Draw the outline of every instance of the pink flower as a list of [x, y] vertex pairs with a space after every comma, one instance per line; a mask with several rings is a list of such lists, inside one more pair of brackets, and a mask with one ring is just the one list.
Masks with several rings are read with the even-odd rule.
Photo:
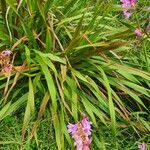
[[129, 11], [130, 8], [134, 7], [137, 1], [135, 0], [120, 0], [122, 4], [121, 4], [123, 9], [124, 9], [123, 13], [126, 19], [127, 18], [128, 19], [131, 15], [131, 13]]
[[135, 6], [135, 5], [137, 1], [138, 0], [129, 0], [131, 5], [131, 6]]
[[2, 51], [1, 54], [3, 57], [8, 57], [13, 53], [11, 51], [6, 49], [7, 50]]
[[84, 134], [89, 135], [91, 135], [91, 124], [93, 123], [89, 122], [90, 121], [86, 118], [83, 118], [82, 122], [81, 120], [82, 126], [84, 128], [82, 128], [84, 132]]
[[140, 37], [141, 36], [144, 34], [139, 28], [136, 28], [135, 33], [136, 35]]
[[146, 146], [145, 143], [142, 143], [138, 145], [139, 150], [146, 150]]
[[75, 146], [77, 150], [90, 150], [89, 146], [90, 146], [92, 140], [89, 136], [91, 135], [91, 124], [92, 124], [89, 120], [87, 116], [84, 115], [82, 120], [80, 120], [82, 121], [75, 124], [70, 124], [66, 127], [68, 127], [68, 131], [72, 136], [72, 137], [74, 140], [74, 146]]
[[129, 19], [131, 15], [131, 13], [125, 10], [124, 12], [123, 10], [123, 13], [126, 19]]
[[70, 124], [66, 127], [68, 127], [68, 132], [72, 134], [73, 136], [74, 132], [75, 134], [78, 128], [78, 124]]
[[120, 0], [122, 3], [122, 7], [125, 8], [129, 8], [135, 6], [135, 5], [137, 1], [135, 0]]
[[150, 10], [150, 7], [147, 7], [147, 10]]

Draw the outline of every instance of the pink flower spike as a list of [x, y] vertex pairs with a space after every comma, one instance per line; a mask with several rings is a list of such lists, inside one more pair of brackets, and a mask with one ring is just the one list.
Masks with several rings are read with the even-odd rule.
[[136, 28], [135, 33], [136, 35], [140, 37], [141, 36], [144, 34], [139, 28]]
[[146, 146], [145, 143], [142, 143], [138, 145], [139, 150], [146, 150]]
[[67, 125], [68, 131], [71, 135], [74, 140], [74, 145], [76, 148], [76, 150], [90, 150], [90, 146], [92, 139], [90, 138], [91, 132], [91, 125], [92, 123], [90, 122], [88, 117], [84, 114], [82, 115], [83, 117], [83, 119], [79, 122], [75, 124], [71, 124]]

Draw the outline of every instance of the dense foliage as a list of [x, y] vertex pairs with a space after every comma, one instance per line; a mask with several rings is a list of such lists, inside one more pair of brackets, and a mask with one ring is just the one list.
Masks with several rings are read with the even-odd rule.
[[[147, 148], [150, 141], [149, 131], [150, 133], [150, 89], [150, 50], [149, 46], [150, 42], [149, 31], [149, 2], [145, 0], [139, 1], [134, 7], [130, 9], [131, 16], [127, 19], [123, 14], [123, 9], [120, 1], [86, 0], [31, 0], [1, 0], [0, 29], [1, 68], [0, 81], [0, 116], [1, 124], [8, 125], [9, 119], [14, 122], [18, 120], [18, 128], [23, 130], [17, 134], [17, 142], [10, 142], [9, 144], [10, 139], [0, 136], [0, 143], [4, 148], [8, 147], [12, 149], [22, 148], [29, 149], [44, 149], [44, 144], [46, 149], [57, 149], [61, 150], [73, 147], [73, 142], [67, 130], [67, 124], [70, 122], [77, 122], [81, 120], [82, 113], [86, 113], [89, 117], [92, 123], [92, 142], [91, 149], [129, 149], [137, 149], [137, 141], [147, 143]], [[45, 132], [50, 134], [53, 138], [46, 141]], [[9, 56], [2, 55], [6, 49], [12, 52]], [[56, 144], [51, 146], [51, 140]], [[48, 123], [42, 123], [46, 119]], [[9, 118], [12, 115], [15, 119]]]

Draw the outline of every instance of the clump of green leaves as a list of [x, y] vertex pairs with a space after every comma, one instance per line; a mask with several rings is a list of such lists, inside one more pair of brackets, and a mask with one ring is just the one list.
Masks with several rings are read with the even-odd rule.
[[[115, 11], [121, 11], [120, 7], [116, 6], [111, 3], [102, 1], [96, 2], [95, 7], [89, 0], [77, 1], [73, 0], [65, 1], [49, 0], [15, 1], [6, 0], [1, 3], [2, 8], [2, 12], [0, 24], [1, 31], [0, 32], [0, 49], [8, 48], [13, 51], [13, 62], [16, 70], [7, 79], [7, 85], [11, 88], [5, 94], [1, 96], [1, 100], [0, 121], [18, 109], [24, 113], [22, 132], [22, 142], [21, 147], [24, 147], [24, 142], [28, 141], [35, 137], [38, 147], [38, 139], [36, 132], [42, 118], [44, 112], [47, 110], [52, 123], [52, 127], [55, 133], [55, 139], [59, 150], [64, 149], [66, 144], [73, 146], [71, 139], [67, 131], [66, 125], [71, 121], [78, 121], [83, 111], [88, 114], [93, 123], [95, 130], [99, 126], [98, 122], [112, 131], [112, 135], [117, 136], [119, 128], [133, 128], [139, 136], [141, 132], [147, 134], [150, 130], [149, 122], [146, 119], [149, 113], [149, 108], [148, 104], [150, 95], [149, 85], [150, 77], [150, 73], [147, 71], [149, 66], [145, 69], [144, 65], [149, 63], [149, 57], [146, 46], [149, 41], [148, 35], [142, 40], [137, 39], [134, 33], [135, 23], [127, 23], [121, 19]], [[139, 60], [138, 54], [132, 57], [130, 55], [138, 52], [131, 52], [136, 45], [140, 49], [138, 44], [142, 41], [144, 50], [140, 54], [142, 61]], [[1, 83], [0, 90], [4, 89], [6, 85], [6, 78], [1, 75], [0, 80]], [[35, 121], [30, 132], [27, 137], [26, 131], [31, 121]], [[98, 142], [97, 133], [93, 134], [94, 139]]]

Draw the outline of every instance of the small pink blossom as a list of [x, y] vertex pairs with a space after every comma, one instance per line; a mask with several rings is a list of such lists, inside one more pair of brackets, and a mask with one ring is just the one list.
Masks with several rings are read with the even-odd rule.
[[127, 8], [134, 7], [137, 1], [135, 0], [120, 0], [122, 4], [123, 9], [124, 8]]
[[68, 132], [71, 134], [73, 139], [74, 139], [74, 146], [75, 146], [77, 150], [90, 150], [89, 146], [90, 146], [92, 140], [89, 136], [91, 135], [91, 124], [92, 124], [89, 120], [87, 116], [84, 115], [82, 120], [79, 122], [75, 124], [70, 124], [66, 127], [68, 127]]
[[142, 143], [138, 145], [139, 150], [146, 150], [146, 146], [145, 143]]
[[150, 10], [150, 6], [146, 6], [145, 8], [144, 6], [144, 10], [149, 11]]
[[129, 0], [132, 7], [133, 6], [134, 7], [137, 2], [137, 0]]
[[91, 135], [91, 124], [93, 123], [89, 122], [90, 121], [86, 118], [83, 118], [82, 122], [81, 120], [83, 132], [88, 135]]
[[150, 7], [147, 7], [147, 10], [150, 10]]
[[136, 35], [140, 37], [141, 36], [144, 34], [139, 28], [136, 28], [135, 33]]
[[7, 50], [2, 51], [1, 54], [3, 57], [8, 57], [13, 53], [11, 51], [6, 49]]
[[130, 14], [129, 9], [135, 6], [137, 1], [135, 0], [120, 0], [122, 4], [121, 4], [123, 9], [124, 9], [123, 13], [126, 19], [129, 19], [130, 15], [131, 17], [131, 12]]
[[126, 10], [124, 11], [123, 12], [123, 13], [126, 19], [129, 19], [131, 15], [131, 13]]
[[68, 132], [72, 134], [73, 136], [74, 132], [75, 134], [78, 128], [78, 124], [70, 124], [66, 127], [68, 127]]

